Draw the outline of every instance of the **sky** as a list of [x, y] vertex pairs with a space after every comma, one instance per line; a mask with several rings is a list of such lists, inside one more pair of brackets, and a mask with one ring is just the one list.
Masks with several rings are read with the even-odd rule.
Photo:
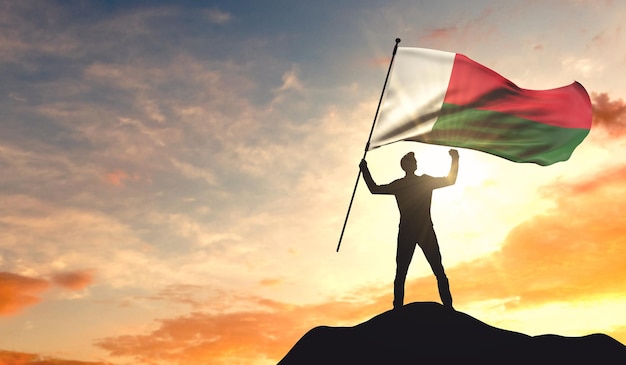
[[[0, 1], [0, 356], [0, 364], [117, 365], [276, 364], [305, 332], [318, 325], [353, 326], [391, 308], [398, 214], [393, 197], [372, 195], [359, 183], [339, 253], [335, 251], [396, 38], [402, 38], [400, 46], [431, 48], [464, 54], [527, 89], [550, 89], [579, 81], [591, 95], [594, 122], [590, 134], [567, 161], [548, 166], [515, 163], [476, 151], [461, 149], [458, 183], [433, 193], [432, 215], [456, 308], [490, 325], [531, 335], [550, 333], [566, 336], [605, 333], [626, 344], [626, 132], [626, 32], [623, 28], [626, 6], [622, 1], [551, 0], [547, 1], [271, 1]], [[416, 152], [419, 174], [446, 175], [450, 161], [447, 147], [402, 141], [367, 153], [370, 170], [379, 184], [402, 176], [399, 160], [406, 152]], [[408, 274], [405, 302], [439, 301], [435, 280], [423, 256], [417, 251]]]

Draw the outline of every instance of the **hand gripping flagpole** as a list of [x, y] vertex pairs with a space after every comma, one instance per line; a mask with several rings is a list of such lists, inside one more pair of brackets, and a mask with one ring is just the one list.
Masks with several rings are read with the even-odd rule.
[[[369, 148], [371, 139], [382, 101], [395, 56], [397, 51], [398, 45], [401, 41], [400, 37], [395, 39], [395, 44], [383, 87], [376, 111], [364, 152], [362, 159], [365, 159], [367, 153]], [[343, 225], [336, 251], [337, 253], [339, 251], [346, 226], [353, 202], [361, 174], [361, 170], [359, 169], [354, 187], [348, 208]]]

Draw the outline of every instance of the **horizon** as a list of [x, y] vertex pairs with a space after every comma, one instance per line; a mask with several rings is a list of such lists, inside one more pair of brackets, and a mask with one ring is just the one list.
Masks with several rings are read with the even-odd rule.
[[[339, 253], [335, 250], [396, 37], [402, 47], [421, 47], [461, 53], [526, 89], [552, 89], [580, 81], [591, 97], [594, 118], [590, 133], [568, 160], [545, 167], [511, 161], [461, 147], [457, 184], [433, 192], [432, 216], [456, 309], [495, 327], [532, 335], [551, 333], [570, 337], [602, 332], [626, 344], [626, 266], [626, 227], [623, 208], [626, 204], [626, 47], [622, 25], [626, 4], [612, 1], [556, 0], [551, 2], [479, 0], [471, 3], [368, 0], [354, 3], [316, 4], [286, 1], [134, 2], [0, 2], [1, 129], [0, 150], [0, 307], [0, 356], [15, 365], [30, 365], [43, 357], [61, 365], [236, 364], [275, 365], [307, 330], [320, 325], [354, 325], [392, 308], [398, 211], [393, 197], [372, 195], [360, 180]], [[443, 177], [450, 167], [449, 147], [399, 141], [367, 152], [367, 163], [376, 182], [382, 185], [402, 176], [400, 157], [414, 151], [419, 173]], [[439, 301], [436, 280], [419, 249], [414, 256], [407, 277], [405, 303]]]

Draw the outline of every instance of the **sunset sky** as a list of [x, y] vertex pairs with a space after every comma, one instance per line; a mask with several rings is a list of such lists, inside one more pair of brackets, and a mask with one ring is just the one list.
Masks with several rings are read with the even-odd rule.
[[[393, 197], [371, 195], [360, 183], [339, 253], [335, 250], [396, 37], [403, 39], [400, 45], [462, 53], [527, 89], [550, 89], [578, 81], [589, 91], [594, 109], [593, 129], [569, 160], [546, 167], [515, 163], [472, 150], [461, 150], [458, 184], [434, 192], [432, 213], [456, 309], [496, 327], [532, 335], [552, 333], [570, 337], [603, 332], [626, 344], [626, 47], [626, 2], [614, 0], [481, 1], [275, 1], [0, 1], [0, 341], [0, 364], [25, 365], [44, 359], [58, 365], [123, 365], [276, 364], [305, 332], [318, 325], [352, 326], [391, 308], [398, 212]], [[378, 184], [401, 177], [399, 159], [410, 150], [416, 153], [419, 174], [446, 175], [450, 162], [446, 147], [402, 142], [368, 152], [369, 167]], [[439, 301], [434, 277], [421, 252], [416, 252], [408, 276], [405, 302]]]

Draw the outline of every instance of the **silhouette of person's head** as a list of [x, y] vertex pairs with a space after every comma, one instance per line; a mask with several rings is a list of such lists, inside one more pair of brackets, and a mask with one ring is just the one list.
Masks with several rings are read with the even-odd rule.
[[403, 156], [400, 162], [402, 169], [408, 174], [414, 173], [416, 171], [417, 167], [417, 162], [416, 160], [413, 152], [410, 152]]

